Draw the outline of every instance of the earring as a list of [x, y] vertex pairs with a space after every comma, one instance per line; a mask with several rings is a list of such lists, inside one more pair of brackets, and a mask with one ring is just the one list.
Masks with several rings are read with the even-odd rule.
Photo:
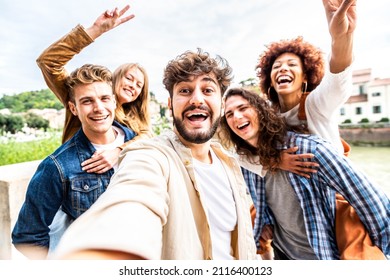
[[307, 90], [307, 82], [304, 82], [302, 85], [302, 91], [304, 94]]
[[268, 89], [267, 93], [269, 98], [271, 95], [272, 86], [271, 86], [268, 88]]

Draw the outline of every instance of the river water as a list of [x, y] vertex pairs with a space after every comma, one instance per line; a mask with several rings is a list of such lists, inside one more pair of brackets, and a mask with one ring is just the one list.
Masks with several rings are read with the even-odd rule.
[[367, 175], [369, 179], [376, 183], [379, 187], [383, 189], [390, 198], [390, 147], [367, 147], [353, 146], [349, 157], [357, 167], [363, 171]]

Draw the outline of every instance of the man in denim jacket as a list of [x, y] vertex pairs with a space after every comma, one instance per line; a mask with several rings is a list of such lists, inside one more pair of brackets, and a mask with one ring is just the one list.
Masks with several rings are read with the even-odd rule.
[[[115, 167], [101, 174], [84, 172], [81, 163], [92, 156], [96, 150], [109, 150], [120, 146], [125, 142], [130, 140], [136, 135], [133, 131], [121, 125], [114, 120], [116, 104], [112, 89], [112, 76], [110, 70], [103, 66], [87, 64], [73, 71], [67, 79], [66, 84], [69, 94], [69, 107], [72, 113], [80, 119], [81, 127], [73, 137], [63, 144], [52, 154], [43, 160], [31, 180], [28, 187], [25, 201], [20, 211], [18, 219], [12, 233], [12, 241], [16, 248], [29, 258], [42, 259], [47, 257], [49, 246], [53, 247], [53, 240], [49, 234], [56, 230], [52, 228], [57, 219], [65, 216], [65, 220], [56, 223], [61, 226], [67, 220], [72, 221], [76, 219], [90, 207], [106, 189], [115, 170]], [[61, 236], [64, 230], [59, 230]]]

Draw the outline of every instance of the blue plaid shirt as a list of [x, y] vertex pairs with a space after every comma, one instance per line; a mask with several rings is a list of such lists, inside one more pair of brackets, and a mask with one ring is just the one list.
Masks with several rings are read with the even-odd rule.
[[[374, 244], [380, 248], [389, 259], [390, 253], [390, 200], [384, 192], [367, 179], [365, 175], [351, 165], [350, 160], [342, 155], [328, 142], [314, 135], [305, 135], [289, 132], [287, 138], [287, 146], [282, 148], [299, 146], [298, 153], [311, 153], [315, 155], [314, 159], [321, 165], [317, 173], [311, 175], [310, 179], [289, 172], [288, 177], [303, 210], [304, 220], [307, 235], [312, 248], [319, 259], [339, 259], [339, 253], [337, 247], [334, 230], [335, 212], [335, 192], [340, 193], [354, 208], [367, 229]], [[272, 213], [266, 203], [265, 190], [265, 179], [243, 168], [241, 169], [257, 210], [254, 231], [255, 238], [257, 245], [263, 226], [274, 223]]]

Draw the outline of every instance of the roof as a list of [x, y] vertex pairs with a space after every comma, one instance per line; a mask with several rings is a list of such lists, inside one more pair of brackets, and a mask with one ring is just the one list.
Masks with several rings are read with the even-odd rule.
[[371, 68], [367, 68], [367, 69], [354, 70], [353, 73], [353, 84], [359, 83], [363, 83], [368, 82], [371, 80], [371, 74], [372, 70]]

